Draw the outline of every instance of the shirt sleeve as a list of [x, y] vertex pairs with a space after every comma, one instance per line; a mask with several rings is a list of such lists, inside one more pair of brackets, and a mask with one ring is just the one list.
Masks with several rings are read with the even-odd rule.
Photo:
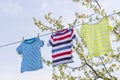
[[75, 39], [76, 37], [76, 35], [74, 33], [74, 29], [71, 29], [72, 35], [72, 39]]
[[107, 22], [108, 26], [107, 26], [110, 31], [113, 31], [113, 27], [111, 25], [111, 21], [108, 20]]
[[44, 45], [44, 41], [39, 39], [38, 37], [38, 48], [45, 46]]
[[72, 35], [72, 40], [78, 41], [77, 40], [77, 38], [75, 32], [74, 34], [74, 29]]
[[74, 34], [73, 33], [72, 39], [76, 39], [76, 35]]
[[84, 38], [85, 36], [85, 30], [84, 25], [82, 25], [80, 30], [80, 34], [79, 34], [81, 38]]
[[109, 25], [108, 28], [110, 31], [113, 31], [113, 27]]
[[52, 46], [53, 42], [52, 44], [53, 41], [51, 37], [52, 37], [52, 34], [47, 44], [48, 48], [50, 46]]
[[19, 53], [17, 54], [23, 54], [22, 48], [23, 46], [23, 44], [21, 44], [17, 47], [16, 51]]

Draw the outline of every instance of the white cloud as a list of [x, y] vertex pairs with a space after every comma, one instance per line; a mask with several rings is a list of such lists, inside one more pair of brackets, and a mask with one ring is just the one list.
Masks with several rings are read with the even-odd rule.
[[21, 13], [23, 10], [23, 8], [21, 4], [17, 2], [13, 2], [7, 1], [9, 2], [0, 2], [0, 13], [7, 14], [13, 14], [13, 15]]

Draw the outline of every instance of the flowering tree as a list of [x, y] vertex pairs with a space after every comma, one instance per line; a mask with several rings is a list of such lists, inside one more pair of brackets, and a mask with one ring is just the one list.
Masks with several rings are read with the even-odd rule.
[[[86, 44], [86, 43], [80, 36], [78, 42], [77, 40], [73, 47], [74, 51], [76, 52], [79, 57], [79, 59], [81, 63], [81, 65], [77, 67], [71, 67], [66, 64], [57, 66], [53, 68], [53, 72], [52, 79], [55, 80], [94, 80], [100, 79], [105, 80], [116, 80], [119, 78], [115, 77], [117, 76], [112, 74], [115, 74], [118, 70], [119, 72], [120, 64], [120, 47], [117, 47], [117, 48], [113, 53], [104, 55], [103, 57], [96, 57], [92, 59], [90, 57], [88, 53], [86, 54], [84, 50], [87, 49]], [[51, 16], [52, 14], [53, 13], [49, 13], [45, 15], [45, 19], [49, 22], [49, 24], [53, 26], [54, 27], [49, 27], [42, 23], [42, 21], [38, 20], [37, 20], [34, 18], [33, 17], [35, 24], [39, 29], [43, 31], [50, 30], [52, 32], [53, 32], [64, 29], [64, 26], [62, 24], [62, 16], [61, 16], [57, 19], [56, 19]], [[106, 16], [106, 14], [105, 10], [101, 8], [101, 6], [97, 0], [73, 0], [73, 2], [80, 3], [81, 3], [82, 6], [85, 6], [89, 8], [95, 12], [96, 13], [104, 17]], [[112, 32], [111, 35], [116, 37], [116, 40], [115, 40], [111, 42], [115, 43], [120, 41], [120, 22], [116, 19], [120, 16], [120, 12], [117, 12], [117, 14], [114, 10], [113, 12], [116, 16], [111, 15], [110, 18], [114, 23], [114, 27]], [[84, 22], [83, 19], [86, 19], [90, 21], [90, 22], [93, 21], [92, 15], [82, 14], [78, 13], [80, 12], [75, 12], [76, 18], [74, 21], [68, 24], [70, 28], [74, 25], [78, 25], [83, 23]], [[51, 62], [46, 60], [43, 57], [43, 61], [49, 66], [51, 65]], [[99, 19], [97, 14], [96, 19], [96, 20]], [[76, 73], [80, 75], [75, 75]], [[78, 30], [78, 34], [79, 36], [79, 32]]]

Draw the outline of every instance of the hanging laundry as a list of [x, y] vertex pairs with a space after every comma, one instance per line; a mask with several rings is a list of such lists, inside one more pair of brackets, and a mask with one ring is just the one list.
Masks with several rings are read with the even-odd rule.
[[40, 69], [43, 67], [42, 62], [40, 48], [41, 47], [44, 45], [44, 42], [38, 38], [36, 36], [35, 38], [27, 39], [22, 42], [17, 48], [17, 51], [20, 55], [21, 53], [23, 57], [22, 57], [21, 72], [22, 73], [26, 71], [32, 71]]
[[60, 64], [64, 64], [73, 62], [72, 57], [72, 40], [77, 37], [75, 36], [74, 31], [73, 29], [63, 29], [65, 30], [57, 31], [57, 32], [52, 34], [48, 44], [50, 45], [48, 46], [52, 46], [52, 55], [53, 63], [52, 61], [54, 67], [55, 66], [56, 66]]
[[113, 51], [112, 50], [110, 39], [110, 31], [112, 31], [112, 28], [109, 24], [109, 23], [108, 19], [105, 18], [103, 19], [98, 23], [96, 24], [83, 24], [81, 28], [80, 35], [80, 37], [84, 38], [87, 44], [87, 47], [90, 54], [91, 58], [95, 56], [100, 56], [104, 54], [106, 54]]

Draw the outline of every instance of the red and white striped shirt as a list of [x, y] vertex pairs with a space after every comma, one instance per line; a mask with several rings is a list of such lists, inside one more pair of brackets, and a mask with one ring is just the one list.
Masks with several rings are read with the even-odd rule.
[[64, 64], [73, 62], [72, 57], [72, 41], [76, 36], [75, 37], [74, 30], [72, 29], [63, 29], [65, 30], [57, 31], [57, 32], [52, 34], [50, 39], [49, 42], [49, 43], [52, 47], [52, 52], [53, 66], [59, 65], [60, 64]]

